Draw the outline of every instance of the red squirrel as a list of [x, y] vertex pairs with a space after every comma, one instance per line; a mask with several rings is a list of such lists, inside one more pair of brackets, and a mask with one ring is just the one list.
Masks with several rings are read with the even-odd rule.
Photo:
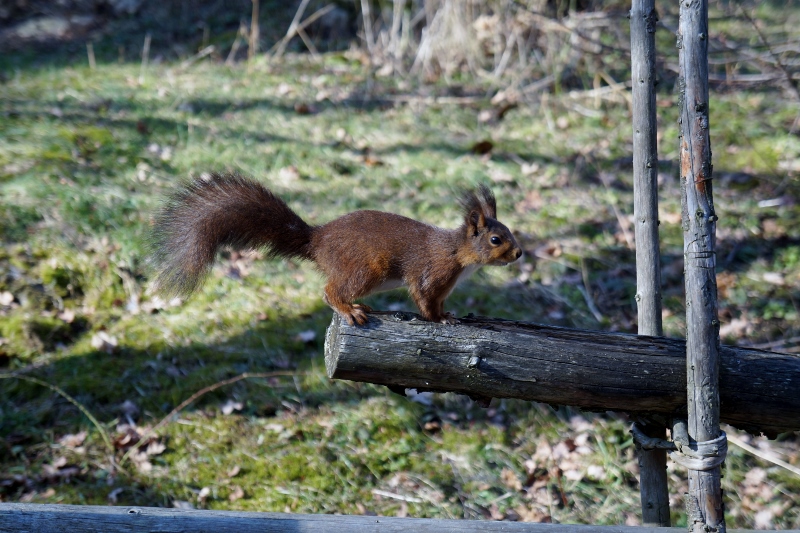
[[373, 293], [406, 285], [424, 320], [456, 324], [454, 316], [444, 311], [444, 301], [458, 283], [483, 265], [505, 265], [519, 258], [523, 252], [510, 230], [496, 219], [496, 200], [486, 185], [462, 196], [463, 222], [457, 229], [443, 229], [395, 214], [370, 210], [355, 211], [319, 226], [308, 225], [278, 197], [259, 183], [235, 174], [213, 174], [187, 182], [171, 195], [155, 220], [153, 237], [155, 266], [158, 272], [155, 282], [155, 291], [172, 295], [188, 295], [201, 284], [214, 261], [218, 249], [223, 246], [245, 249], [261, 248], [272, 256], [311, 260], [326, 278], [323, 300], [352, 326], [366, 324], [369, 307], [353, 301]]

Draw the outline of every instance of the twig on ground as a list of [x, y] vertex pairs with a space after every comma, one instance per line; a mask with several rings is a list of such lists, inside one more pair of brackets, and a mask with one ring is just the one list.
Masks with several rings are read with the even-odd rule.
[[[268, 54], [274, 52], [273, 58], [279, 58], [282, 56], [289, 41], [296, 35], [318, 19], [331, 11], [335, 8], [335, 4], [328, 4], [311, 15], [301, 23], [297, 24], [292, 23], [294, 27], [291, 25], [285, 36], [272, 47], [268, 53]], [[305, 6], [301, 5], [297, 12], [302, 16], [300, 8], [305, 9]], [[299, 19], [296, 13], [295, 19]]]
[[273, 48], [277, 47], [276, 51], [273, 57], [278, 58], [282, 56], [289, 41], [293, 38], [296, 33], [296, 30], [301, 19], [310, 0], [302, 0], [286, 33], [286, 34]]
[[257, 55], [260, 36], [259, 11], [260, 0], [252, 0], [252, 8], [251, 25], [249, 38], [248, 55], [248, 60], [251, 60]]
[[140, 72], [138, 82], [141, 86], [144, 82], [144, 75], [148, 64], [149, 58], [149, 52], [151, 41], [151, 36], [148, 32], [145, 37], [143, 46], [141, 63]]
[[93, 47], [93, 43], [90, 42], [86, 44], [88, 60], [89, 66], [93, 71], [96, 67], [95, 55]]
[[14, 373], [9, 374], [0, 374], [0, 379], [17, 379], [30, 382], [47, 388], [57, 393], [71, 403], [83, 413], [97, 429], [104, 441], [110, 452], [114, 453], [114, 446], [107, 431], [85, 406], [78, 401], [59, 387], [46, 382], [37, 378], [28, 376], [24, 376]]
[[361, 8], [365, 34], [365, 39], [370, 58], [373, 58], [374, 54], [374, 39], [372, 25], [372, 20], [369, 0], [361, 0]]
[[304, 31], [303, 27], [298, 26], [297, 30], [297, 34], [301, 39], [306, 46], [313, 58], [316, 59], [319, 57], [318, 51], [306, 32]]
[[591, 296], [589, 279], [588, 270], [585, 259], [581, 257], [581, 270], [583, 286], [577, 286], [578, 290], [582, 293], [586, 302], [588, 308], [597, 322], [602, 324], [605, 318], [597, 307], [592, 296]]
[[759, 450], [753, 447], [727, 432], [727, 439], [729, 443], [733, 444], [747, 452], [766, 461], [781, 467], [799, 476], [800, 476], [800, 468], [799, 468], [779, 459], [770, 453]]
[[216, 49], [214, 45], [209, 45], [204, 48], [197, 53], [183, 61], [180, 65], [180, 69], [186, 69], [197, 61], [213, 53]]
[[224, 64], [228, 66], [233, 65], [233, 61], [238, 50], [240, 46], [241, 37], [238, 33], [232, 45], [229, 53]]
[[424, 500], [414, 497], [393, 493], [377, 489], [373, 489], [372, 493], [378, 496], [380, 496], [412, 503], [420, 503], [424, 501]]
[[786, 344], [788, 344], [800, 342], [800, 336], [796, 336], [788, 338], [784, 338], [769, 342], [766, 343], [754, 344], [750, 347], [757, 349], [776, 351], [775, 349], [778, 348], [779, 349], [785, 347]]

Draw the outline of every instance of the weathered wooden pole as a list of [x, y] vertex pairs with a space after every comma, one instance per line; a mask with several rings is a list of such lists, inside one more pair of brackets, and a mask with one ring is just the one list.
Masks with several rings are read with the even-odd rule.
[[[165, 533], [214, 533], [225, 532], [248, 533], [398, 533], [635, 533], [656, 533], [652, 528], [638, 527], [529, 523], [502, 521], [404, 518], [377, 516], [276, 513], [158, 508], [143, 507], [7, 503], [0, 502], [0, 530], [6, 533], [92, 533], [103, 532], [126, 533], [154, 532]], [[683, 527], [658, 532], [685, 533]]]
[[[708, 0], [680, 0], [680, 16], [677, 43], [679, 49], [680, 125], [680, 180], [682, 195], [682, 220], [684, 243], [687, 343], [687, 381], [688, 433], [690, 450], [704, 449], [704, 444], [720, 437], [720, 396], [718, 387], [720, 371], [720, 349], [717, 299], [715, 241], [716, 217], [713, 203], [711, 150], [709, 133], [708, 46]], [[719, 465], [706, 470], [689, 469], [689, 492], [686, 498], [689, 530], [699, 532], [725, 532], [725, 525], [721, 486], [721, 469]]]
[[[638, 331], [640, 335], [659, 336], [663, 335], [662, 320], [659, 236], [657, 175], [656, 64], [655, 36], [657, 17], [654, 0], [633, 0], [630, 13], [633, 116], [633, 171], [637, 285]], [[666, 470], [666, 451], [661, 449], [645, 450], [639, 447], [640, 489], [643, 525], [670, 527], [669, 497]], [[665, 425], [649, 419], [642, 428], [649, 437], [666, 438]]]

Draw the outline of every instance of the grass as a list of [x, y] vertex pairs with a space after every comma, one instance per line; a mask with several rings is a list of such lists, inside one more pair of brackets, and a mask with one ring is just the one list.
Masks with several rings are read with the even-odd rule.
[[[140, 65], [105, 61], [99, 52], [96, 70], [76, 56], [44, 63], [5, 64], [9, 74], [0, 89], [0, 294], [9, 294], [0, 308], [0, 357], [6, 373], [0, 383], [0, 493], [1, 501], [194, 506], [200, 508], [327, 513], [371, 513], [425, 517], [545, 520], [606, 524], [636, 523], [638, 513], [637, 464], [626, 417], [501, 400], [484, 410], [463, 397], [445, 394], [410, 402], [376, 386], [327, 380], [322, 362], [323, 333], [332, 313], [321, 301], [322, 280], [308, 265], [260, 260], [254, 255], [223, 254], [204, 288], [186, 302], [161, 302], [148, 293], [146, 234], [161, 198], [186, 176], [233, 168], [267, 183], [309, 221], [319, 223], [355, 209], [376, 208], [451, 227], [458, 224], [457, 190], [488, 180], [498, 198], [500, 219], [514, 230], [527, 253], [525, 259], [505, 269], [486, 269], [453, 293], [448, 309], [574, 327], [635, 332], [635, 258], [626, 241], [632, 210], [629, 107], [620, 94], [598, 101], [562, 92], [538, 104], [516, 108], [500, 122], [483, 124], [477, 115], [491, 104], [477, 97], [473, 104], [393, 103], [384, 97], [405, 93], [396, 80], [376, 77], [345, 52], [324, 54], [317, 60], [291, 55], [278, 64], [225, 65], [207, 60], [182, 69], [177, 62], [150, 65], [139, 83]], [[796, 351], [800, 332], [800, 217], [797, 175], [781, 170], [798, 161], [800, 138], [786, 133], [796, 117], [796, 105], [773, 91], [714, 93], [712, 104], [712, 138], [717, 186], [720, 304], [724, 341]], [[732, 448], [723, 479], [731, 527], [754, 527], [757, 513], [768, 510], [775, 528], [800, 528], [800, 479]], [[661, 208], [666, 334], [683, 336], [682, 256], [674, 96], [665, 90], [661, 109]], [[198, 390], [238, 374], [290, 371], [297, 375], [243, 380], [207, 393], [167, 422], [151, 440], [143, 433]], [[682, 524], [685, 472], [670, 467], [674, 522]], [[102, 432], [57, 390], [7, 376], [16, 370], [60, 388], [97, 418]], [[414, 309], [402, 290], [368, 298], [373, 307]], [[796, 435], [765, 446], [798, 461]], [[490, 157], [472, 154], [472, 146], [485, 139], [494, 145]], [[582, 291], [584, 276], [600, 317], [593, 314]], [[143, 445], [120, 466], [114, 464], [143, 436]], [[481, 93], [484, 82], [466, 78], [467, 93]]]

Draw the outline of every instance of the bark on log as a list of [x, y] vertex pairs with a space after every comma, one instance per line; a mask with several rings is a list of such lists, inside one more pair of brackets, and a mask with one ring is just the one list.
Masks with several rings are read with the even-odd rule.
[[[686, 415], [686, 344], [684, 340], [580, 330], [480, 317], [461, 319], [461, 324], [452, 326], [426, 322], [409, 313], [370, 313], [368, 325], [350, 327], [335, 314], [326, 336], [325, 356], [328, 377], [386, 385], [395, 388], [456, 392], [479, 398], [514, 398], [576, 407], [594, 411], [614, 410], [633, 414]], [[722, 420], [736, 427], [774, 437], [778, 433], [800, 430], [800, 356], [722, 345], [720, 375]]]

